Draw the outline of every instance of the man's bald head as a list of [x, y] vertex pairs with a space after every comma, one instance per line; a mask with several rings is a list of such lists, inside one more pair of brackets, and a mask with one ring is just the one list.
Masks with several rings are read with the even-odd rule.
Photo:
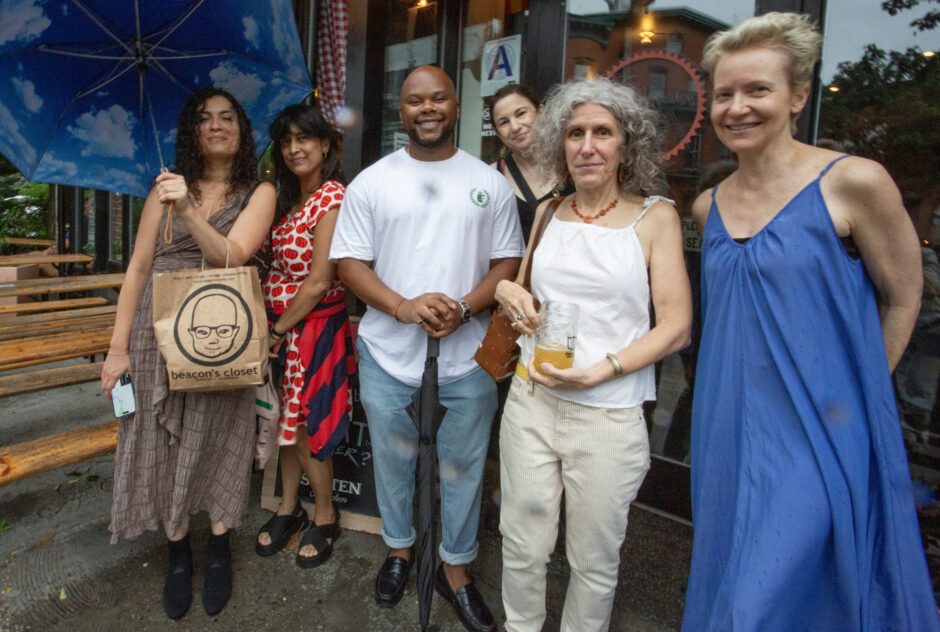
[[448, 75], [438, 67], [430, 65], [423, 65], [413, 70], [406, 78], [402, 85], [400, 93], [400, 103], [404, 103], [408, 94], [420, 87], [424, 86], [428, 83], [435, 84], [439, 84], [439, 88], [445, 90], [456, 102], [456, 91], [454, 83]]
[[456, 151], [452, 142], [452, 137], [459, 111], [454, 84], [443, 70], [433, 66], [421, 66], [410, 73], [402, 85], [399, 112], [402, 125], [410, 140], [409, 152], [412, 157], [421, 160], [440, 160], [448, 158]]

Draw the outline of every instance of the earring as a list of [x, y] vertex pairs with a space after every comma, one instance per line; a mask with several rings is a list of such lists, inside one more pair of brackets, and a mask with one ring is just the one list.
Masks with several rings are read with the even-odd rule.
[[618, 174], [617, 178], [619, 183], [623, 183], [625, 178], [625, 172], [623, 164], [620, 164], [618, 168]]
[[562, 180], [563, 182], [567, 182], [569, 178], [569, 173], [567, 169], [564, 169], [562, 175]]

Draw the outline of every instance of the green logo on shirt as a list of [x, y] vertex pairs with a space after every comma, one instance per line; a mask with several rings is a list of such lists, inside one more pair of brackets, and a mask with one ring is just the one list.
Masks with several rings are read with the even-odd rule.
[[470, 191], [470, 199], [473, 204], [481, 208], [485, 208], [489, 204], [491, 197], [487, 190], [472, 188]]

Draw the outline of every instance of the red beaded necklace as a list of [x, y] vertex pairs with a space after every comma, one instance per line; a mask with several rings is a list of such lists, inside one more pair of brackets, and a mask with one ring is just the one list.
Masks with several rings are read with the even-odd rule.
[[571, 204], [571, 209], [583, 222], [589, 224], [605, 215], [616, 206], [619, 200], [619, 197], [614, 199], [610, 204], [595, 215], [591, 216], [583, 215], [578, 209], [575, 197], [572, 195]]

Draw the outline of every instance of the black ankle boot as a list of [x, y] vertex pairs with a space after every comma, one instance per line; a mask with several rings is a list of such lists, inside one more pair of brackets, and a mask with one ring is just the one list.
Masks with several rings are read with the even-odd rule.
[[168, 541], [169, 560], [163, 594], [163, 606], [168, 617], [175, 620], [183, 617], [190, 607], [192, 599], [192, 584], [193, 560], [190, 545], [189, 534], [179, 541]]
[[232, 584], [231, 558], [229, 536], [229, 531], [221, 535], [210, 535], [208, 541], [207, 569], [203, 593], [203, 603], [206, 613], [211, 616], [218, 614], [225, 606], [231, 594]]

